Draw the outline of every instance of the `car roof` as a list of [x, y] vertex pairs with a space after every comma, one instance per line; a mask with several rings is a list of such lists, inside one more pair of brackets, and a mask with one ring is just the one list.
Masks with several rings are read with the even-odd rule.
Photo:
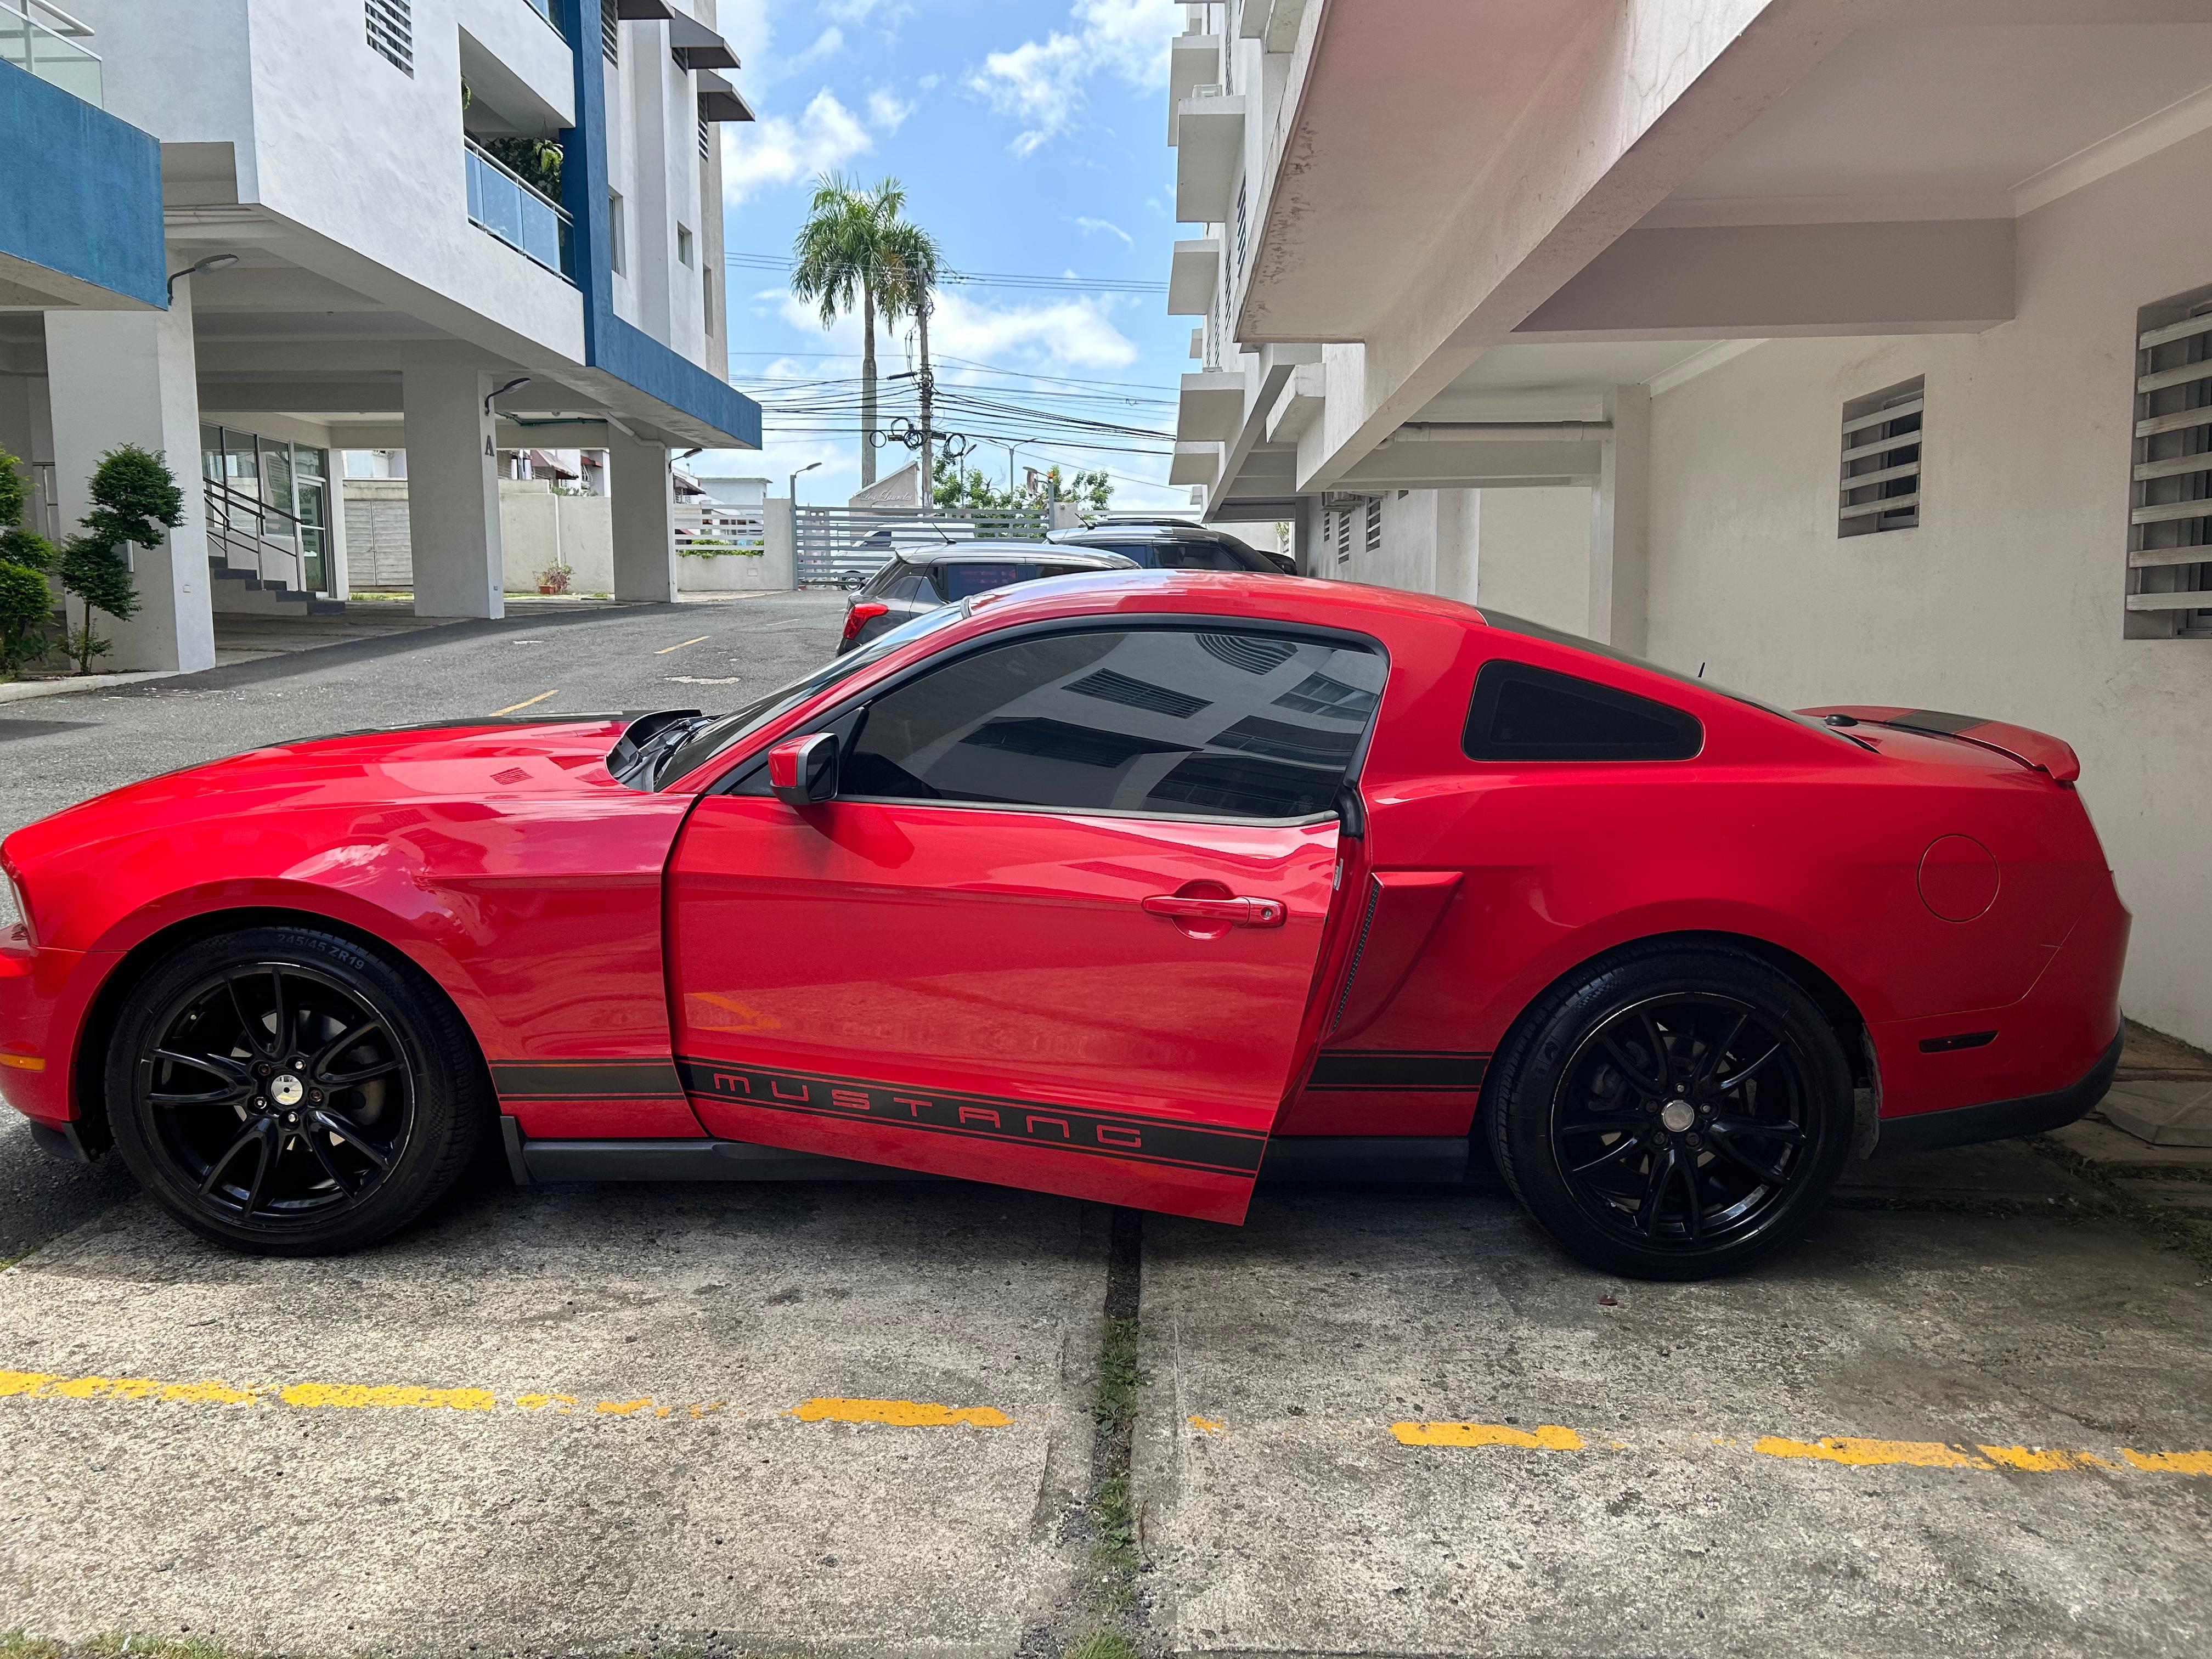
[[1066, 546], [1041, 542], [988, 541], [936, 547], [908, 547], [897, 550], [896, 559], [910, 566], [1020, 562], [1041, 560], [1093, 570], [1111, 570], [1137, 567], [1135, 561], [1107, 550]]

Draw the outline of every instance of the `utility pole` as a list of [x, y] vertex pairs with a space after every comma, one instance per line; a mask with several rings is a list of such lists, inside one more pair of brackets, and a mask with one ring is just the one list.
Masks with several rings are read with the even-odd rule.
[[921, 366], [918, 375], [921, 435], [919, 472], [921, 506], [926, 510], [933, 505], [933, 380], [928, 346], [928, 315], [932, 306], [927, 294], [915, 311], [918, 323]]

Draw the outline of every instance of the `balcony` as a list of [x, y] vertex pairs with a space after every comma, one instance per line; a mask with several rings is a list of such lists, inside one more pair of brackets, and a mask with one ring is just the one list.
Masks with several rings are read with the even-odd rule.
[[1221, 38], [1215, 34], [1198, 33], [1178, 36], [1171, 42], [1170, 69], [1169, 143], [1171, 147], [1177, 143], [1178, 114], [1181, 104], [1200, 86], [1221, 80]]
[[1176, 218], [1183, 222], [1222, 223], [1231, 220], [1232, 191], [1242, 172], [1246, 101], [1243, 95], [1223, 95], [1218, 87], [1203, 87], [1178, 106], [1178, 139], [1176, 183]]
[[[76, 40], [91, 37], [93, 30], [68, 14], [36, 0], [0, 0], [0, 60], [15, 65], [97, 107], [103, 107], [101, 60]], [[34, 11], [52, 21], [51, 26], [32, 15]]]
[[1243, 420], [1246, 387], [1245, 376], [1237, 371], [1210, 370], [1181, 376], [1176, 434], [1178, 440], [1227, 441], [1236, 437]]
[[570, 217], [563, 210], [471, 140], [465, 142], [469, 220], [550, 271], [573, 282], [574, 276]]
[[1173, 246], [1166, 313], [1171, 316], [1206, 316], [1212, 308], [1215, 287], [1219, 272], [1221, 244], [1218, 237], [1177, 240]]

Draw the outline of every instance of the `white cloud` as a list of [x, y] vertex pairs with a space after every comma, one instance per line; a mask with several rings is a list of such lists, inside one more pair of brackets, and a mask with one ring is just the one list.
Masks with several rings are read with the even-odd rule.
[[1008, 148], [1018, 156], [1026, 156], [1074, 125], [1082, 110], [1087, 82], [1097, 73], [1110, 72], [1137, 88], [1165, 85], [1170, 40], [1176, 31], [1179, 0], [1074, 0], [1070, 14], [1071, 32], [1054, 29], [1042, 41], [1032, 39], [1008, 51], [989, 53], [964, 83], [1000, 112], [1025, 124]]
[[[941, 291], [930, 322], [933, 357], [963, 358], [1017, 372], [1051, 373], [1071, 368], [1126, 368], [1137, 361], [1140, 348], [1113, 322], [1115, 295], [1079, 295], [1030, 305], [998, 306], [953, 289]], [[763, 295], [757, 315], [772, 311], [792, 329], [818, 335], [823, 331], [818, 307], [781, 290]], [[879, 327], [877, 344], [879, 368], [886, 375], [906, 368], [912, 322], [902, 318], [894, 329]], [[841, 316], [827, 331], [829, 348], [856, 357], [861, 346], [858, 318]], [[856, 362], [838, 373], [857, 374]], [[953, 378], [953, 371], [939, 368], [941, 377]]]
[[819, 91], [796, 118], [778, 114], [751, 124], [730, 124], [721, 129], [727, 137], [724, 170], [726, 204], [734, 206], [763, 190], [803, 182], [824, 171], [833, 171], [872, 148], [872, 139], [861, 121], [825, 88]]
[[769, 0], [721, 0], [716, 11], [718, 30], [745, 66], [748, 81], [757, 82], [774, 34], [769, 10]]
[[867, 101], [869, 124], [879, 131], [888, 133], [896, 133], [916, 106], [912, 101], [903, 100], [887, 89], [878, 88], [870, 92]]
[[903, 0], [822, 0], [820, 9], [825, 15], [843, 23], [860, 24], [869, 21], [879, 9], [884, 14], [882, 21], [886, 27], [890, 27], [905, 15], [909, 9]]
[[800, 67], [834, 56], [843, 49], [844, 37], [842, 29], [833, 24], [823, 29], [811, 44], [791, 60], [791, 67]]
[[1086, 234], [1105, 233], [1118, 238], [1127, 245], [1133, 246], [1133, 240], [1129, 234], [1113, 222], [1097, 218], [1078, 216], [1073, 218], [1072, 222]]

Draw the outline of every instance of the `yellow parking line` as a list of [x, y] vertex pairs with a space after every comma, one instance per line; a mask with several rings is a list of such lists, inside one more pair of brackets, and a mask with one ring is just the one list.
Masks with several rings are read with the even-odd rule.
[[1408, 1445], [1497, 1446], [1571, 1451], [1584, 1449], [1583, 1438], [1573, 1430], [1553, 1425], [1539, 1425], [1533, 1432], [1506, 1425], [1466, 1421], [1426, 1422], [1400, 1421], [1391, 1425], [1392, 1432], [1401, 1443]]
[[899, 1400], [833, 1397], [814, 1397], [787, 1413], [803, 1421], [880, 1424], [898, 1426], [951, 1426], [963, 1425], [984, 1428], [1007, 1427], [1014, 1419], [991, 1407], [950, 1407], [938, 1403]]
[[698, 636], [698, 637], [654, 651], [652, 654], [668, 654], [675, 651], [694, 644], [703, 642], [711, 636]]
[[1813, 1443], [1768, 1435], [1757, 1440], [1753, 1449], [1762, 1455], [1780, 1458], [1828, 1461], [1855, 1467], [1902, 1465], [1913, 1467], [1988, 1469], [1996, 1467], [1990, 1461], [1945, 1443], [1897, 1441], [1848, 1437], [1825, 1438]]
[[557, 688], [497, 711], [494, 711], [494, 717], [516, 713], [557, 695]]

